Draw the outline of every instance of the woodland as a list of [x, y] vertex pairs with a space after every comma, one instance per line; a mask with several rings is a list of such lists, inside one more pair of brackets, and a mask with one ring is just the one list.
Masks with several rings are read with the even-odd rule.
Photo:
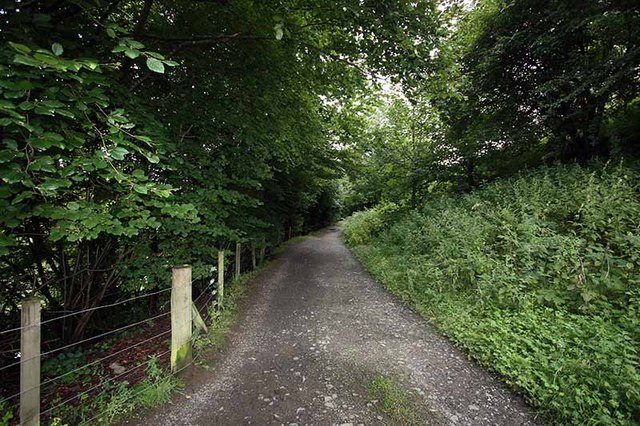
[[[43, 300], [43, 317], [87, 310], [47, 329], [44, 339], [60, 347], [93, 336], [110, 327], [154, 316], [166, 301], [160, 296], [101, 313], [91, 308], [169, 288], [172, 265], [192, 264], [195, 281], [212, 277], [218, 250], [232, 250], [236, 243], [270, 252], [284, 240], [343, 220], [344, 238], [371, 273], [385, 286], [480, 361], [500, 374], [553, 424], [638, 424], [640, 419], [640, 8], [637, 0], [584, 0], [579, 4], [562, 0], [99, 0], [0, 1], [0, 331], [19, 326], [21, 300], [34, 294]], [[18, 340], [0, 337], [0, 363], [10, 364], [20, 344]], [[242, 253], [244, 264], [251, 264], [249, 249]]]

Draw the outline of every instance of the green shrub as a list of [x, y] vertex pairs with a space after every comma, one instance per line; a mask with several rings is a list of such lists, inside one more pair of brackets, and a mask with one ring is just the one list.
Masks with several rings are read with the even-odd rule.
[[[640, 345], [640, 175], [630, 166], [595, 165], [587, 168], [573, 165], [545, 168], [514, 178], [497, 181], [470, 194], [434, 198], [421, 208], [385, 226], [371, 213], [347, 219], [344, 228], [346, 241], [378, 280], [465, 348], [480, 361], [500, 372], [556, 423], [595, 424], [627, 424], [640, 422], [640, 374], [638, 352]], [[371, 216], [372, 224], [362, 223]]]
[[361, 245], [369, 242], [382, 231], [397, 214], [400, 210], [399, 206], [394, 203], [383, 203], [373, 208], [353, 214], [344, 224], [345, 237], [350, 245]]

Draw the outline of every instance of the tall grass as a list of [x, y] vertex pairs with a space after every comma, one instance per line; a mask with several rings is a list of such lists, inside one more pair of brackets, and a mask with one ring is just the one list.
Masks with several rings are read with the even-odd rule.
[[345, 240], [377, 279], [471, 353], [477, 359], [502, 374], [505, 380], [519, 389], [555, 423], [594, 424], [640, 424], [640, 215], [640, 174], [629, 166], [598, 165], [592, 167], [558, 166], [495, 182], [470, 194], [436, 197], [417, 210], [401, 214], [396, 206], [386, 205], [356, 214], [344, 223]]

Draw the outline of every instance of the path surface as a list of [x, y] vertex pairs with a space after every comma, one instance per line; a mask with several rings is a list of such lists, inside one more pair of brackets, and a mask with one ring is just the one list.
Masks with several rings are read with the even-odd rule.
[[370, 277], [342, 243], [337, 229], [331, 229], [292, 246], [258, 279], [237, 325], [232, 332], [227, 347], [208, 371], [201, 368], [191, 372], [191, 385], [184, 391], [190, 398], [179, 395], [169, 404], [138, 422], [149, 425], [266, 425], [397, 424], [402, 422], [385, 415], [367, 391], [367, 385], [378, 375], [391, 378], [417, 399], [415, 411], [423, 424], [492, 425], [512, 425], [537, 424], [532, 411], [491, 374], [468, 360], [467, 356], [391, 296]]

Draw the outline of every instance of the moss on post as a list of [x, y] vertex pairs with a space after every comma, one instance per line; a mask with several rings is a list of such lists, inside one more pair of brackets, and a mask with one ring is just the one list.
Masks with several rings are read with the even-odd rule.
[[192, 312], [192, 269], [188, 264], [172, 268], [171, 316], [171, 372], [176, 373], [187, 367], [191, 362]]

